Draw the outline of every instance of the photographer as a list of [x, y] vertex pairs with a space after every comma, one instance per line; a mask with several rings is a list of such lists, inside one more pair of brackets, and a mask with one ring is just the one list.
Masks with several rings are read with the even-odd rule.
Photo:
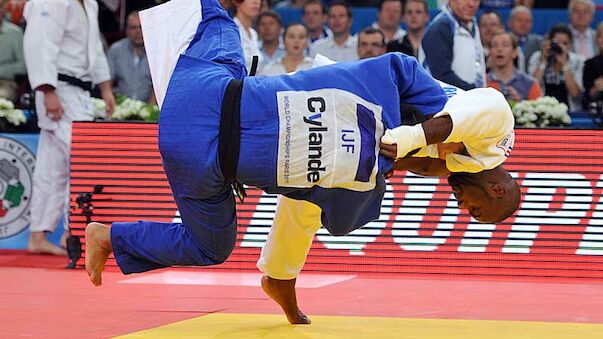
[[541, 50], [534, 53], [529, 61], [528, 71], [540, 82], [544, 90], [546, 96], [551, 96], [568, 105], [570, 111], [574, 112], [582, 110], [581, 100], [582, 92], [582, 78], [584, 63], [582, 57], [570, 51], [572, 43], [572, 35], [570, 30], [563, 25], [558, 24], [552, 27], [542, 45]]
[[583, 81], [585, 89], [585, 98], [590, 107], [594, 109], [594, 113], [601, 115], [603, 107], [603, 23], [599, 23], [596, 34], [597, 45], [599, 50], [599, 54], [590, 59], [585, 62]]

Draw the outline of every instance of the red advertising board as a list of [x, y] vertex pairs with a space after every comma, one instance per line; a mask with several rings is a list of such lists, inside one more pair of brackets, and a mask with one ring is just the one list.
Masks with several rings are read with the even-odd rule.
[[[603, 130], [544, 130], [522, 129], [516, 131], [515, 147], [505, 166], [518, 180], [522, 186], [523, 199], [520, 209], [514, 217], [496, 225], [480, 224], [458, 209], [451, 191], [443, 179], [421, 177], [405, 171], [390, 179], [379, 219], [344, 237], [332, 237], [322, 228], [316, 236], [305, 267], [305, 271], [342, 272], [376, 275], [462, 276], [480, 278], [507, 278], [550, 280], [603, 280]], [[82, 236], [87, 218], [74, 201], [84, 193], [93, 192], [96, 185], [103, 190], [93, 195], [93, 220], [101, 222], [148, 220], [171, 222], [178, 221], [177, 210], [163, 171], [157, 147], [157, 125], [130, 123], [74, 123], [71, 157], [71, 191], [72, 205], [71, 226], [74, 234]], [[276, 197], [251, 188], [246, 201], [237, 207], [239, 224], [237, 246], [228, 261], [216, 268], [244, 270], [253, 270], [261, 248], [267, 237], [275, 209]], [[116, 265], [112, 258], [108, 265]]]

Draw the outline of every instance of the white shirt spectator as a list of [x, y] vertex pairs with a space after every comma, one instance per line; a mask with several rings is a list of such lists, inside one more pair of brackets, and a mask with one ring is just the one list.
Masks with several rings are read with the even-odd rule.
[[315, 57], [318, 53], [330, 59], [337, 62], [344, 61], [353, 61], [359, 59], [357, 52], [357, 37], [350, 35], [343, 45], [338, 45], [332, 36], [319, 40], [313, 43], [310, 49], [310, 57]]
[[281, 42], [278, 46], [277, 48], [272, 55], [268, 55], [264, 49], [262, 48], [260, 49], [262, 53], [262, 67], [266, 67], [272, 63], [283, 57], [286, 53], [286, 52]]
[[585, 61], [593, 57], [598, 53], [598, 49], [596, 43], [596, 31], [591, 28], [586, 29], [585, 33], [580, 33], [570, 25], [568, 27], [572, 33], [572, 38], [573, 42], [572, 47], [572, 51], [582, 56]]
[[[283, 63], [282, 62], [282, 58], [281, 58], [271, 63], [262, 69], [260, 73], [262, 75], [271, 76], [284, 74], [288, 73]], [[297, 67], [295, 71], [304, 70], [312, 68], [314, 60], [309, 57], [305, 57], [301, 63]]]
[[[392, 39], [388, 40], [386, 38], [386, 43], [400, 39], [401, 39], [407, 34], [406, 30], [405, 30], [400, 27], [398, 27]], [[378, 22], [374, 22], [371, 26], [373, 28], [381, 30], [378, 24]]]
[[239, 29], [239, 33], [241, 38], [241, 43], [245, 59], [246, 66], [249, 73], [251, 67], [253, 55], [257, 55], [259, 59], [257, 64], [261, 65], [262, 61], [262, 54], [259, 48], [259, 40], [257, 32], [253, 28], [249, 28], [249, 34], [243, 26], [239, 20], [236, 17], [233, 19]]

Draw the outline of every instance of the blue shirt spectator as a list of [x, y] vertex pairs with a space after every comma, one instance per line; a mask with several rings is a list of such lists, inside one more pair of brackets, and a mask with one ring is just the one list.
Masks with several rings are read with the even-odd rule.
[[151, 76], [147, 58], [145, 53], [141, 27], [138, 12], [132, 12], [128, 17], [126, 32], [127, 37], [114, 43], [108, 51], [107, 56], [109, 64], [114, 88], [115, 92], [136, 100], [154, 103], [156, 98], [153, 93]]
[[449, 4], [433, 21], [426, 31], [419, 54], [419, 59], [435, 78], [442, 81], [466, 90], [485, 86], [485, 62], [484, 51], [481, 41], [477, 23], [475, 18], [478, 8], [478, 2], [471, 0], [450, 0]]

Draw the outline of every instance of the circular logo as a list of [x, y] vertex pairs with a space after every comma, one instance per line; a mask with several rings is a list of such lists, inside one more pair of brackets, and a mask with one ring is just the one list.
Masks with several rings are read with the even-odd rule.
[[29, 225], [30, 219], [30, 207], [32, 192], [32, 177], [35, 164], [35, 156], [25, 145], [18, 141], [10, 138], [0, 136], [0, 239], [11, 237], [21, 232]]

